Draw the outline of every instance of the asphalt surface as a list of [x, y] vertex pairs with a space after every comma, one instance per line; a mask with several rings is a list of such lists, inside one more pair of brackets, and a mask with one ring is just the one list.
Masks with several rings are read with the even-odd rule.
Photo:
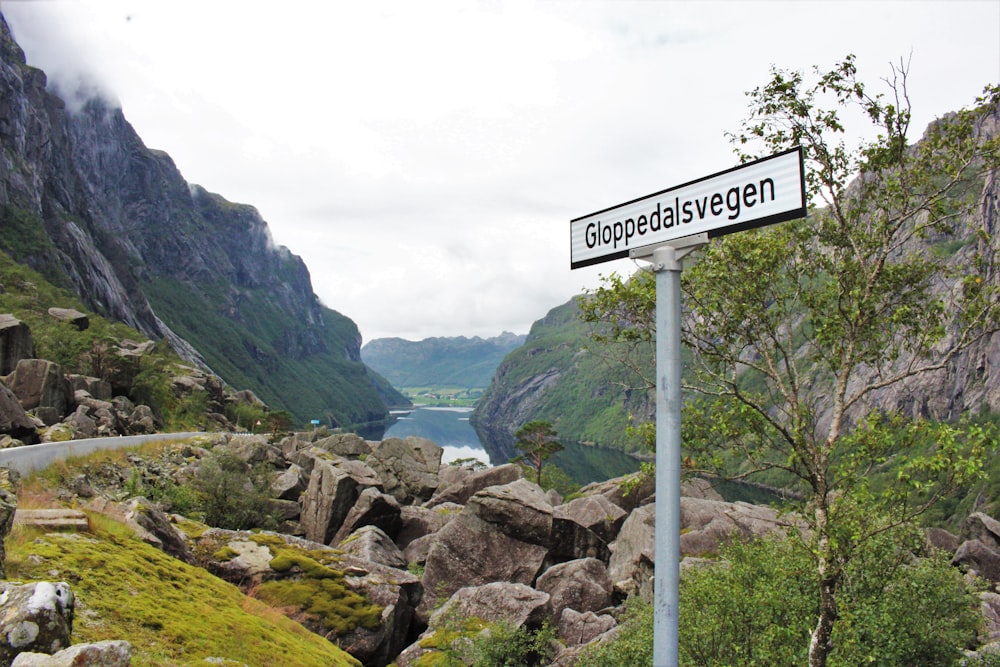
[[0, 467], [13, 469], [23, 474], [46, 467], [54, 461], [71, 457], [85, 455], [96, 451], [137, 446], [147, 442], [159, 440], [180, 440], [203, 434], [202, 432], [185, 432], [183, 433], [163, 433], [115, 437], [84, 439], [0, 449]]

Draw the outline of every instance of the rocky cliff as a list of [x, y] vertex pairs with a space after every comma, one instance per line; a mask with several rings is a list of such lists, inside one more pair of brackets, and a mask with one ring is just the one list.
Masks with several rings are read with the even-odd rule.
[[215, 372], [232, 385], [251, 388], [274, 408], [290, 410], [299, 420], [316, 419], [335, 425], [382, 420], [387, 413], [383, 396], [393, 394], [389, 384], [367, 369], [360, 360], [360, 335], [354, 322], [320, 303], [313, 291], [308, 271], [299, 257], [272, 243], [267, 224], [253, 207], [233, 203], [185, 181], [168, 155], [147, 148], [114, 103], [96, 97], [73, 109], [46, 89], [46, 74], [28, 65], [0, 15], [0, 230], [0, 250], [38, 270], [55, 283], [71, 288], [94, 311], [132, 326], [153, 339], [165, 339], [184, 357]]
[[652, 404], [646, 392], [628, 389], [641, 383], [624, 369], [610, 366], [603, 357], [588, 350], [590, 344], [589, 329], [579, 318], [578, 298], [574, 298], [565, 304], [558, 306], [534, 323], [523, 345], [510, 353], [500, 364], [492, 382], [472, 413], [470, 421], [494, 462], [503, 462], [516, 455], [513, 434], [522, 424], [533, 419], [543, 419], [551, 422], [562, 440], [589, 442], [630, 450], [638, 448], [638, 441], [627, 434], [626, 429], [637, 417], [640, 422], [652, 417]]
[[[496, 376], [470, 419], [494, 460], [504, 460], [513, 454], [514, 431], [531, 418], [551, 420], [562, 437], [595, 441], [602, 445], [627, 448], [634, 445], [621, 435], [634, 419], [653, 420], [655, 399], [636, 379], [621, 375], [625, 370], [599, 364], [586, 328], [580, 321], [575, 300], [556, 308], [534, 324], [524, 345], [507, 356], [498, 368]], [[858, 417], [873, 406], [892, 413], [951, 421], [965, 414], [1000, 413], [1000, 333], [992, 333], [957, 353], [946, 368], [875, 390], [864, 404], [858, 404], [853, 416]], [[996, 243], [980, 242], [984, 239], [996, 239], [1000, 228], [1000, 175], [993, 171], [980, 180], [968, 182], [960, 195], [972, 197], [977, 203], [971, 213], [962, 217], [955, 235], [931, 235], [911, 242], [921, 244], [920, 250], [946, 260], [948, 278], [939, 284], [940, 295], [959, 288], [964, 277], [973, 276], [992, 286], [1000, 285], [1000, 261], [996, 254]], [[1000, 131], [1000, 120], [995, 110], [982, 116], [975, 131], [980, 137], [992, 138]], [[957, 332], [948, 331], [936, 350], [943, 355], [956, 344]], [[889, 364], [898, 370], [914, 364], [912, 356], [903, 356]], [[818, 398], [828, 391], [823, 385], [809, 388]], [[652, 370], [656, 361], [648, 354], [643, 363]], [[983, 252], [982, 260], [975, 260], [976, 251]], [[860, 373], [855, 382], [866, 379]], [[880, 369], [869, 369], [873, 376]]]

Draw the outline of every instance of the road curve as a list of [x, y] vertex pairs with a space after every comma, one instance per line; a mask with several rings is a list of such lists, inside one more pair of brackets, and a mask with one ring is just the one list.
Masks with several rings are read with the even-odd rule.
[[83, 439], [23, 446], [4, 449], [0, 449], [0, 467], [13, 469], [23, 474], [46, 467], [54, 461], [70, 457], [86, 455], [95, 451], [136, 446], [152, 441], [161, 440], [180, 440], [203, 434], [203, 432], [184, 432], [182, 433], [163, 433], [114, 437]]

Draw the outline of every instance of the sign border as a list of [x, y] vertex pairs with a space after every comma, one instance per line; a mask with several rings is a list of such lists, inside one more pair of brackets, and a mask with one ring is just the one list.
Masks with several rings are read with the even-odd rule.
[[[702, 231], [707, 233], [709, 238], [715, 238], [734, 233], [800, 218], [806, 217], [808, 208], [807, 203], [805, 179], [804, 152], [802, 146], [796, 146], [786, 150], [748, 162], [677, 185], [571, 219], [570, 223], [572, 231], [573, 223], [651, 198], [656, 197], [746, 168], [784, 157], [795, 152], [799, 154], [800, 184], [800, 207], [762, 218]], [[629, 257], [631, 252], [640, 248], [649, 247], [666, 242], [656, 241], [632, 248], [613, 251], [607, 254], [578, 261], [572, 261], [573, 247], [573, 239], [571, 230], [570, 242], [571, 270]], [[700, 232], [692, 232], [692, 236]]]

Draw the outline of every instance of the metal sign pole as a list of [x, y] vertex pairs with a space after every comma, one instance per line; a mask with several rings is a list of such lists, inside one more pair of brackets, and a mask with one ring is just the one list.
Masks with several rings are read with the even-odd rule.
[[656, 478], [654, 602], [654, 667], [677, 667], [679, 663], [679, 630], [681, 447], [682, 368], [681, 349], [681, 274], [683, 257], [708, 242], [707, 235], [698, 235], [656, 247], [642, 259], [652, 260], [652, 269], [656, 274], [656, 369], [657, 381], [656, 404]]

